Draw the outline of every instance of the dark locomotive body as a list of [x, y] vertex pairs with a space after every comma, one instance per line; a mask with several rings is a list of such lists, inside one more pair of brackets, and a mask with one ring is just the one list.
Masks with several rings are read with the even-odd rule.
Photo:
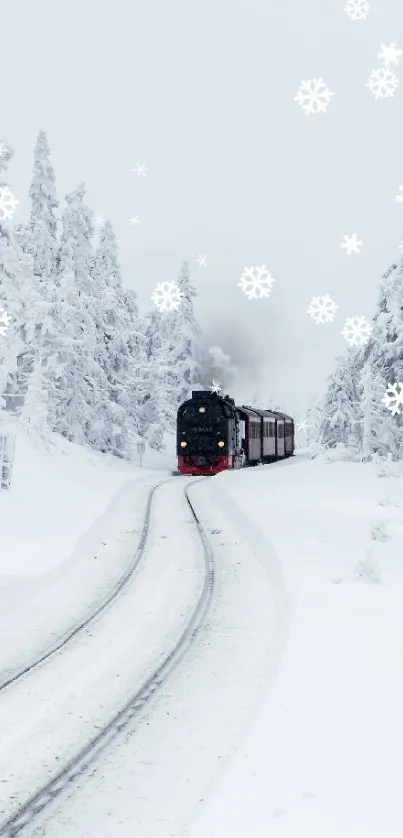
[[177, 445], [178, 471], [183, 474], [194, 475], [212, 475], [224, 470], [250, 465], [273, 462], [291, 456], [294, 452], [294, 422], [290, 416], [271, 410], [254, 409], [249, 406], [236, 406], [232, 398], [207, 391], [192, 391], [192, 398], [185, 402], [179, 407], [177, 417]]

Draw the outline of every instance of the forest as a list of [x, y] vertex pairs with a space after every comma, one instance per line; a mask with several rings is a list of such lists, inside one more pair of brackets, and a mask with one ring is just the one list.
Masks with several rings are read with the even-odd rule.
[[[55, 177], [46, 133], [41, 130], [36, 141], [30, 190], [30, 215], [26, 224], [10, 225], [10, 212], [0, 211], [0, 378], [1, 398], [0, 421], [3, 430], [17, 426], [44, 438], [54, 432], [77, 444], [89, 444], [93, 449], [131, 460], [135, 439], [144, 438], [152, 448], [163, 450], [165, 432], [174, 431], [177, 408], [195, 386], [207, 389], [226, 357], [219, 348], [206, 347], [194, 310], [196, 291], [192, 284], [188, 262], [183, 262], [177, 281], [181, 302], [176, 309], [162, 312], [155, 307], [144, 316], [139, 312], [136, 293], [122, 282], [116, 236], [109, 220], [97, 226], [92, 210], [85, 203], [86, 190], [83, 184], [67, 194], [62, 208], [57, 197]], [[364, 345], [352, 346], [336, 362], [324, 396], [307, 414], [308, 446], [313, 454], [324, 449], [343, 451], [345, 456], [358, 461], [380, 457], [402, 459], [403, 353], [403, 254], [383, 275], [371, 332]], [[0, 189], [10, 194], [9, 184], [3, 179], [14, 150], [4, 141], [0, 146]]]

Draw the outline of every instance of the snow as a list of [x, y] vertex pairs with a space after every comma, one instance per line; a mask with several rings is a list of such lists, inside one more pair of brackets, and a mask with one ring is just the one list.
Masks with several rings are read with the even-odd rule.
[[[403, 823], [401, 804], [403, 731], [401, 710], [403, 703], [403, 595], [402, 580], [403, 487], [401, 468], [391, 467], [398, 476], [379, 479], [382, 468], [373, 464], [311, 461], [291, 471], [278, 469], [269, 476], [265, 468], [234, 481], [229, 474], [219, 478], [220, 487], [241, 505], [253, 483], [253, 498], [247, 513], [258, 529], [265, 529], [282, 560], [287, 586], [293, 597], [292, 625], [280, 675], [240, 752], [212, 796], [203, 815], [191, 833], [191, 838], [237, 838], [241, 836], [288, 838], [297, 835], [362, 838], [402, 835]], [[355, 576], [358, 562], [363, 561], [370, 543], [382, 575], [381, 584]], [[378, 539], [384, 528], [385, 542]]]
[[[94, 725], [102, 724], [132, 692], [176, 638], [200, 585], [198, 544], [180, 495], [188, 482], [195, 507], [214, 547], [217, 576], [213, 603], [205, 625], [179, 669], [153, 698], [146, 712], [127, 727], [76, 782], [27, 831], [28, 838], [132, 838], [133, 834], [146, 838], [283, 838], [308, 835], [312, 838], [394, 838], [403, 834], [403, 816], [401, 806], [403, 734], [403, 588], [402, 584], [403, 474], [401, 464], [355, 463], [319, 458], [311, 460], [300, 454], [289, 462], [223, 474], [208, 480], [175, 478], [160, 490], [147, 560], [127, 593], [87, 636], [26, 681], [0, 697], [1, 729], [1, 776], [9, 778], [11, 800], [28, 795], [44, 775], [77, 751]], [[98, 467], [80, 463], [87, 480]], [[159, 472], [147, 471], [148, 486]], [[23, 717], [28, 741], [18, 728]], [[117, 513], [121, 500], [109, 520], [110, 529]], [[119, 493], [119, 479], [116, 472], [114, 488]], [[64, 565], [54, 565], [56, 576]]]
[[17, 669], [78, 623], [121, 577], [137, 546], [139, 526], [142, 521], [149, 492], [152, 486], [167, 475], [167, 466], [173, 463], [172, 459], [147, 449], [144, 458], [145, 468], [139, 468], [109, 456], [101, 455], [63, 440], [55, 434], [47, 448], [33, 441], [28, 435], [21, 433], [17, 441], [11, 488], [0, 493], [0, 515], [2, 535], [2, 549], [0, 555], [0, 632], [8, 641], [0, 647], [0, 678]]

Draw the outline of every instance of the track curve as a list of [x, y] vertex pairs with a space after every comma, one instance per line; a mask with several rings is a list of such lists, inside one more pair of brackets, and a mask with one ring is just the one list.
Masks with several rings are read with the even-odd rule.
[[55, 642], [28, 664], [19, 668], [10, 675], [0, 681], [0, 693], [11, 685], [17, 682], [24, 676], [57, 653], [81, 632], [89, 627], [118, 596], [132, 577], [142, 557], [148, 536], [150, 519], [153, 498], [157, 489], [174, 478], [170, 478], [156, 484], [150, 491], [148, 499], [139, 542], [129, 567], [113, 587], [86, 618], [78, 623], [75, 627], [59, 637]]
[[[186, 501], [201, 540], [204, 560], [204, 581], [201, 593], [192, 614], [176, 644], [143, 685], [133, 694], [120, 711], [63, 769], [57, 776], [27, 801], [17, 813], [0, 827], [0, 838], [14, 838], [65, 789], [67, 785], [83, 774], [96, 757], [129, 722], [136, 714], [140, 713], [152, 696], [164, 683], [171, 673], [175, 669], [194, 640], [203, 623], [210, 604], [214, 588], [215, 570], [214, 555], [203, 528], [189, 495], [189, 488], [195, 482], [203, 481], [210, 478], [203, 477], [196, 481], [187, 482], [184, 492]], [[153, 488], [150, 494], [141, 539], [135, 555], [137, 565], [144, 551], [149, 532], [149, 523], [152, 501], [156, 489], [169, 481], [162, 481]], [[98, 614], [115, 598], [110, 596], [109, 601], [98, 609]], [[119, 591], [124, 587], [125, 581], [121, 580]], [[59, 649], [69, 641], [65, 640], [64, 644], [59, 644]], [[91, 615], [91, 620], [95, 619], [95, 615]], [[52, 655], [48, 654], [43, 660]]]

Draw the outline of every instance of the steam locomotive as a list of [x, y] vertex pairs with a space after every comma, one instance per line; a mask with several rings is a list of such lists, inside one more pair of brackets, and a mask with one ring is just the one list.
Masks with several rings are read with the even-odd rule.
[[208, 391], [192, 391], [192, 398], [181, 404], [177, 413], [177, 445], [178, 473], [190, 475], [213, 475], [225, 470], [273, 462], [294, 455], [294, 422], [292, 418], [278, 411], [253, 408], [249, 406], [236, 406], [233, 398]]

